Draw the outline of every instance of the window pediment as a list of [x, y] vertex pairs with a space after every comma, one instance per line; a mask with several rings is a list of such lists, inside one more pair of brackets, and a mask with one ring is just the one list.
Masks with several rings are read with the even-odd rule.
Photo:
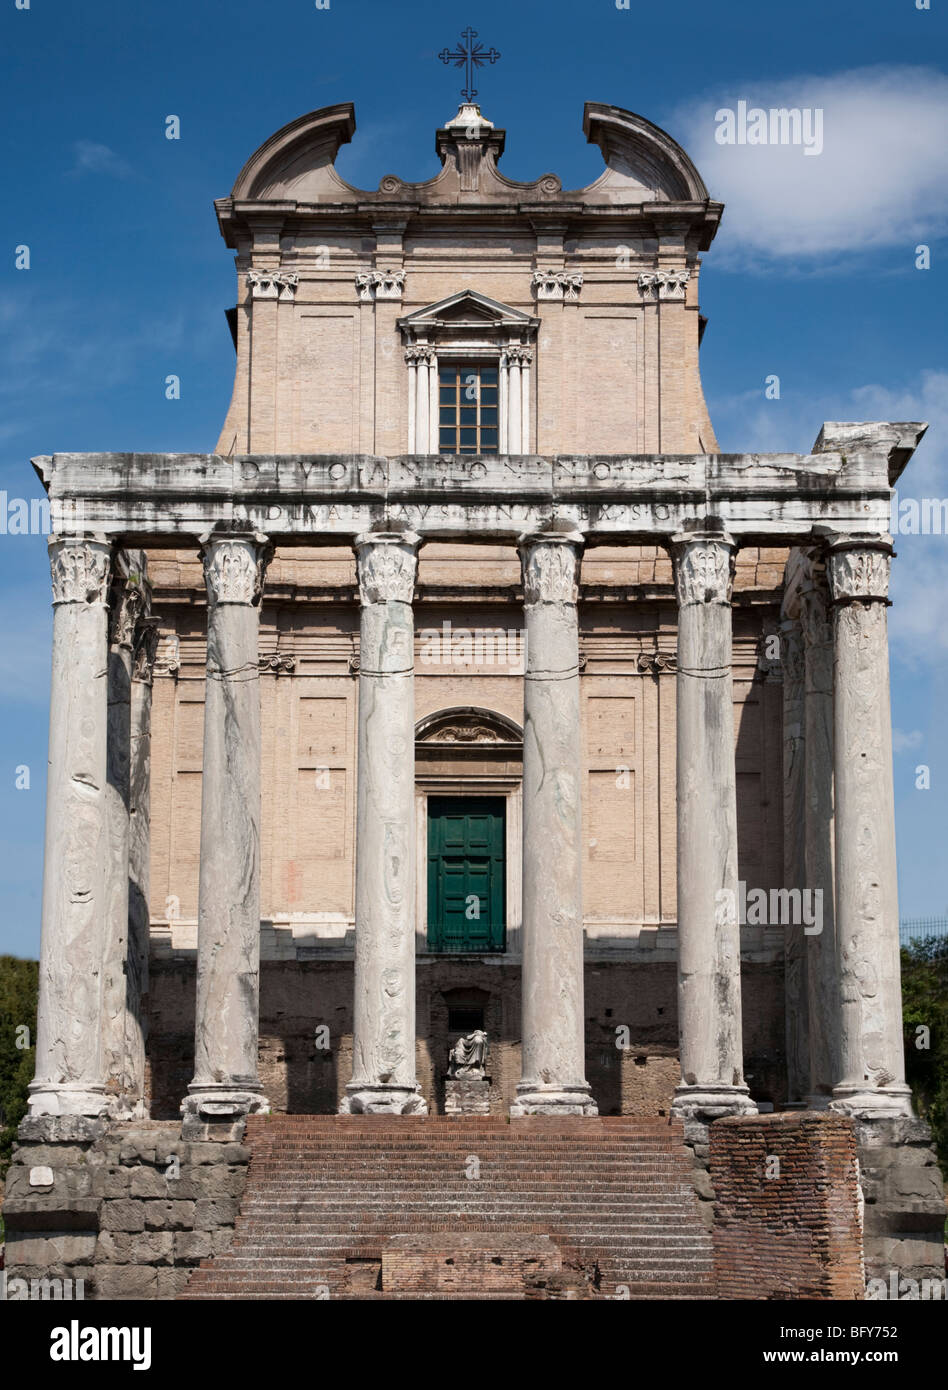
[[423, 340], [438, 343], [456, 342], [460, 345], [467, 339], [487, 336], [502, 342], [527, 342], [534, 336], [539, 326], [539, 320], [523, 311], [497, 301], [477, 291], [465, 289], [399, 319], [398, 325], [407, 341]]

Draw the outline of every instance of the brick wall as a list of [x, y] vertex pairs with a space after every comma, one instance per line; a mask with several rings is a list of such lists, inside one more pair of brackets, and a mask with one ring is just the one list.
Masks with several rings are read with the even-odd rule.
[[711, 1177], [715, 1193], [713, 1234], [716, 1296], [725, 1299], [848, 1299], [861, 1297], [864, 1290], [855, 1137], [852, 1122], [846, 1117], [814, 1112], [723, 1118], [710, 1126]]

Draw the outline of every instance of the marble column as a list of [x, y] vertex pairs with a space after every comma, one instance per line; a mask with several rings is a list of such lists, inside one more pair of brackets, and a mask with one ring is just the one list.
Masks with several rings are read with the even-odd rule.
[[47, 794], [35, 1078], [28, 1089], [31, 1115], [96, 1116], [108, 1109], [101, 1026], [104, 945], [108, 919], [109, 846], [107, 804], [108, 599], [111, 547], [103, 535], [50, 537], [49, 546], [54, 606]]
[[517, 455], [522, 452], [522, 429], [521, 420], [522, 398], [520, 359], [519, 354], [515, 349], [507, 352], [507, 376], [508, 380], [507, 401], [507, 454]]
[[147, 1036], [145, 1001], [149, 987], [150, 910], [149, 903], [150, 855], [151, 716], [153, 672], [159, 634], [154, 621], [147, 621], [138, 631], [133, 659], [130, 710], [129, 840], [128, 879], [129, 890], [128, 919], [126, 1063], [127, 1093], [135, 1114], [145, 1114], [145, 1047]]
[[430, 451], [429, 432], [430, 428], [429, 419], [429, 352], [420, 350], [416, 356], [415, 453], [427, 455]]
[[353, 1073], [340, 1106], [341, 1113], [422, 1114], [428, 1110], [416, 1079], [415, 1036], [414, 641], [412, 603], [420, 537], [409, 530], [361, 533], [355, 540], [361, 608], [358, 717]]
[[[835, 892], [833, 775], [834, 752], [833, 635], [829, 596], [824, 567], [817, 556], [808, 555], [799, 597], [804, 646], [805, 689], [804, 720], [806, 750], [805, 781], [805, 888], [811, 896], [820, 891], [820, 931], [803, 937], [806, 952], [809, 1017], [810, 1108], [826, 1108], [839, 1074], [838, 1022], [840, 1009], [835, 932]], [[803, 936], [802, 925], [789, 929]]]
[[[800, 890], [805, 882], [805, 771], [803, 638], [795, 601], [792, 612], [785, 606], [780, 632], [783, 685], [783, 801], [784, 887]], [[785, 1031], [787, 1061], [788, 1105], [805, 1106], [810, 1092], [809, 1031], [809, 1006], [806, 942], [799, 925], [787, 924], [784, 937]]]
[[707, 1119], [727, 1114], [756, 1112], [743, 1076], [734, 722], [731, 667], [732, 653], [731, 591], [736, 547], [732, 539], [719, 531], [675, 536], [672, 545], [678, 601], [677, 776], [678, 990], [681, 1078], [672, 1106], [674, 1115]]
[[200, 849], [195, 1074], [181, 1108], [187, 1120], [238, 1122], [245, 1114], [270, 1109], [258, 1077], [260, 893], [261, 734], [258, 656], [259, 606], [271, 547], [266, 537], [256, 533], [221, 533], [202, 535], [202, 556], [208, 599], [207, 652]]
[[584, 943], [582, 883], [582, 764], [580, 740], [579, 673], [577, 600], [582, 536], [573, 530], [552, 529], [520, 539], [527, 651], [524, 693], [522, 916], [522, 1076], [510, 1114], [596, 1115], [597, 1108], [585, 1076]]
[[141, 567], [141, 553], [118, 550], [114, 558], [111, 600], [108, 680], [107, 773], [106, 806], [110, 860], [103, 966], [103, 1002], [102, 1006], [103, 1064], [111, 1104], [116, 1114], [130, 1115], [136, 1103], [129, 1098], [126, 1061], [129, 900], [131, 680], [136, 631], [146, 603]]
[[834, 608], [836, 940], [840, 992], [840, 1076], [834, 1088], [832, 1108], [867, 1119], [911, 1114], [910, 1090], [904, 1080], [890, 704], [886, 606], [892, 550], [890, 539], [850, 537], [831, 544], [826, 565]]

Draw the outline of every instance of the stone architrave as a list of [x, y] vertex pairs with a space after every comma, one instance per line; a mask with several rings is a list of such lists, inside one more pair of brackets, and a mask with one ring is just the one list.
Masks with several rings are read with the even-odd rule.
[[49, 751], [35, 1077], [28, 1090], [32, 1116], [98, 1116], [108, 1109], [101, 1025], [105, 934], [109, 924], [108, 891], [110, 867], [107, 803], [107, 742], [108, 600], [112, 548], [102, 535], [50, 537], [49, 548], [54, 606]]
[[[781, 623], [780, 635], [783, 682], [783, 770], [784, 886], [790, 889], [801, 888], [805, 880], [805, 795], [804, 664], [802, 629], [797, 616], [786, 616]], [[807, 975], [806, 941], [799, 925], [787, 924], [785, 931], [785, 1031], [787, 1054], [788, 1103], [792, 1106], [805, 1105], [810, 1091], [809, 1029], [809, 1001]]]
[[258, 652], [259, 608], [266, 569], [273, 549], [266, 536], [255, 533], [220, 532], [201, 536], [208, 606], [199, 890], [195, 1073], [182, 1107], [187, 1122], [237, 1122], [246, 1114], [270, 1109], [258, 1076], [260, 897], [261, 729]]
[[[840, 1075], [838, 1027], [840, 1007], [835, 931], [835, 899], [833, 769], [834, 674], [833, 630], [825, 568], [813, 552], [807, 557], [804, 581], [799, 592], [805, 671], [804, 721], [806, 752], [805, 777], [805, 885], [810, 894], [821, 891], [821, 931], [805, 937], [809, 1018], [810, 1108], [825, 1108], [832, 1098], [833, 1088]], [[803, 936], [802, 925], [789, 929]]]
[[911, 1115], [911, 1095], [904, 1079], [890, 703], [886, 607], [892, 550], [891, 540], [853, 536], [830, 544], [826, 566], [834, 608], [836, 940], [840, 992], [840, 1076], [834, 1088], [831, 1108], [866, 1119]]
[[674, 1114], [701, 1119], [757, 1111], [743, 1078], [734, 729], [731, 664], [732, 656], [731, 594], [736, 546], [732, 538], [718, 531], [677, 535], [672, 542], [678, 605], [677, 768], [678, 990], [681, 1078], [672, 1106]]
[[415, 925], [413, 596], [420, 537], [413, 532], [387, 530], [362, 534], [355, 539], [361, 607], [358, 720], [353, 1073], [340, 1106], [341, 1113], [390, 1114], [423, 1114], [428, 1110], [415, 1076]]
[[576, 531], [551, 529], [521, 538], [527, 656], [524, 686], [523, 809], [523, 853], [522, 1076], [510, 1115], [549, 1114], [595, 1115], [598, 1110], [585, 1077], [580, 724], [577, 598], [582, 535]]

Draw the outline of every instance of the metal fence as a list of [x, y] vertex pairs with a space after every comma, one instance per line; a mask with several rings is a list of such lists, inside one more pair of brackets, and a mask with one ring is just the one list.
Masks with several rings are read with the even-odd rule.
[[900, 945], [907, 946], [912, 942], [929, 938], [948, 939], [948, 918], [912, 918], [900, 920]]

